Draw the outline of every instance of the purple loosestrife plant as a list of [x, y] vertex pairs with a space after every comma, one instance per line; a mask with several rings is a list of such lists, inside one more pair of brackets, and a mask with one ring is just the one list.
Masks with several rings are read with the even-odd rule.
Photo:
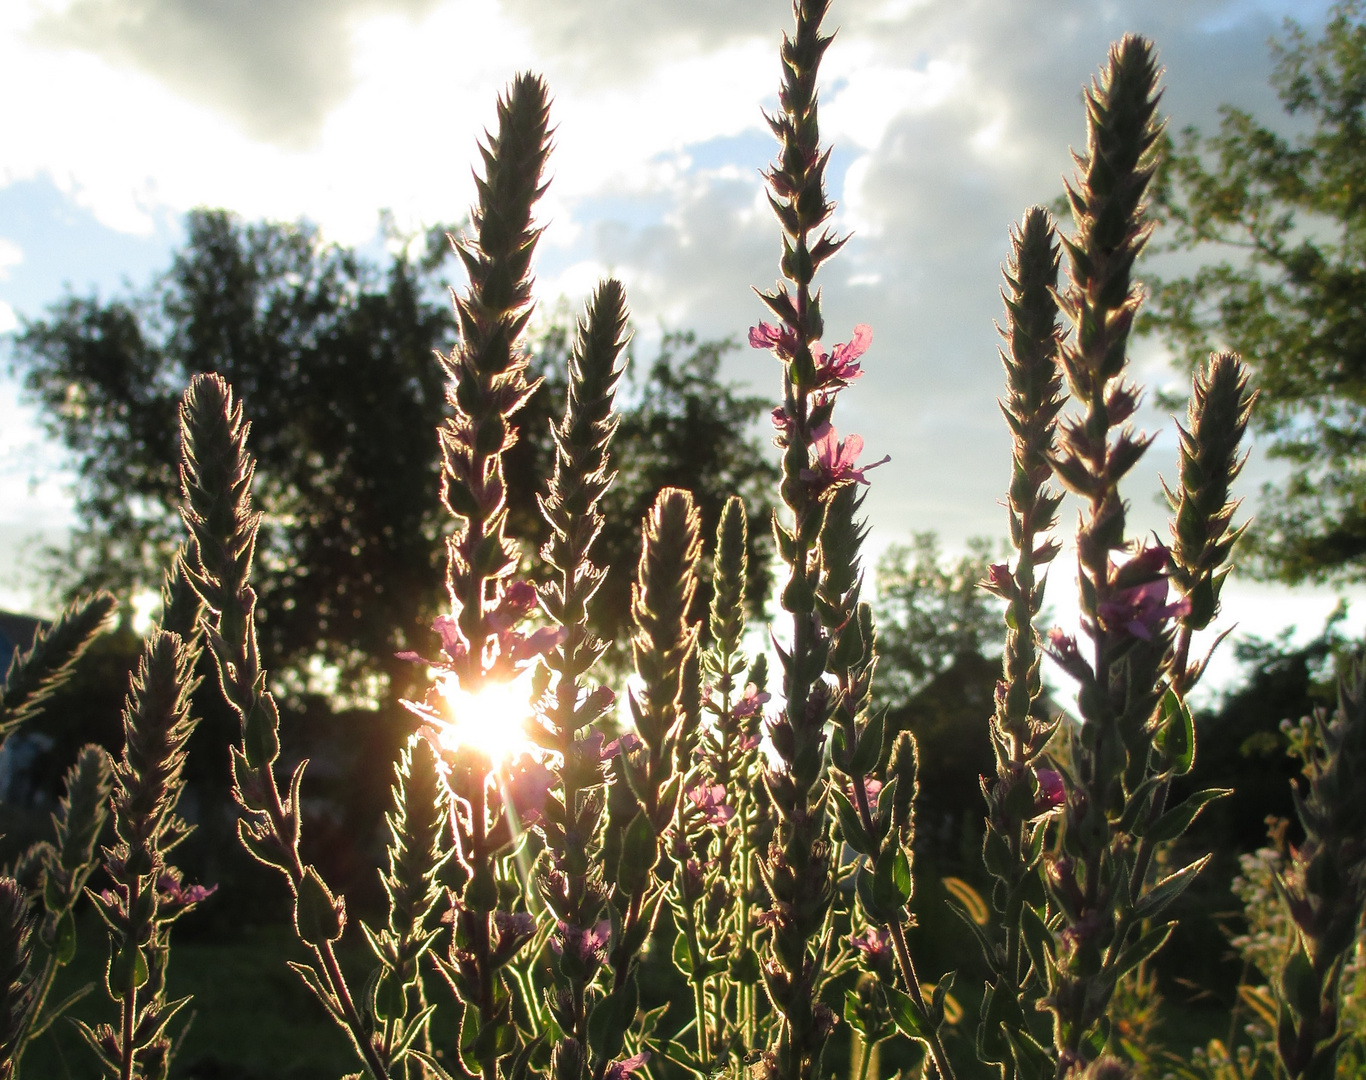
[[778, 551], [789, 572], [780, 603], [791, 616], [792, 636], [787, 649], [780, 651], [785, 712], [770, 729], [777, 762], [765, 775], [765, 783], [778, 818], [773, 839], [759, 866], [771, 903], [763, 981], [767, 996], [782, 1016], [777, 1035], [762, 1059], [766, 1080], [808, 1080], [820, 1074], [820, 1056], [836, 1017], [818, 998], [832, 944], [827, 924], [835, 897], [834, 854], [827, 831], [827, 795], [822, 777], [830, 696], [822, 679], [830, 646], [815, 610], [815, 590], [820, 574], [817, 545], [823, 514], [812, 459], [817, 436], [828, 428], [832, 402], [818, 390], [817, 362], [812, 347], [824, 334], [819, 297], [810, 287], [816, 271], [842, 244], [827, 231], [818, 233], [833, 211], [824, 189], [825, 155], [819, 145], [816, 85], [819, 63], [832, 38], [819, 32], [828, 0], [794, 3], [796, 30], [783, 40], [780, 110], [767, 119], [780, 144], [779, 161], [768, 171], [769, 199], [783, 230], [782, 283], [761, 297], [781, 322], [751, 329], [750, 344], [771, 349], [783, 365], [783, 401], [773, 418], [783, 456], [781, 494], [792, 524], [773, 523]]
[[1304, 721], [1294, 742], [1303, 760], [1304, 782], [1294, 788], [1296, 812], [1305, 835], [1301, 845], [1290, 848], [1288, 866], [1273, 880], [1294, 926], [1291, 942], [1272, 985], [1277, 1001], [1276, 1047], [1283, 1075], [1290, 1080], [1331, 1080], [1335, 1075], [1339, 1048], [1348, 1033], [1340, 1027], [1343, 966], [1355, 947], [1366, 908], [1366, 801], [1361, 796], [1366, 783], [1366, 661], [1358, 656], [1351, 670], [1340, 677], [1337, 709], [1331, 720], [1323, 709]]
[[104, 866], [113, 887], [91, 896], [110, 933], [110, 956], [106, 972], [106, 989], [120, 1010], [119, 1025], [78, 1026], [108, 1075], [119, 1080], [165, 1080], [170, 1066], [171, 1044], [167, 1024], [190, 999], [167, 1000], [165, 993], [171, 924], [207, 897], [212, 890], [183, 883], [180, 873], [166, 858], [193, 828], [176, 814], [187, 741], [196, 723], [189, 713], [189, 699], [196, 682], [191, 672], [198, 653], [177, 634], [157, 628], [149, 635], [123, 711], [125, 746], [122, 759], [114, 765], [113, 813], [115, 842], [104, 850]]
[[696, 1068], [740, 1067], [756, 1039], [755, 995], [759, 963], [750, 943], [754, 928], [752, 896], [757, 878], [749, 840], [755, 789], [759, 782], [759, 724], [768, 694], [744, 678], [749, 664], [740, 644], [745, 631], [745, 584], [747, 576], [747, 523], [743, 502], [733, 495], [722, 509], [712, 560], [713, 595], [708, 618], [714, 645], [702, 656], [702, 671], [707, 681], [701, 705], [708, 719], [700, 728], [696, 753], [679, 764], [684, 770], [684, 798], [671, 852], [675, 868], [669, 898], [679, 932], [674, 945], [673, 961], [693, 987], [697, 1055], [692, 1064]]
[[25, 890], [12, 877], [0, 877], [0, 1080], [10, 1080], [16, 1073], [25, 1023], [33, 1008], [34, 989], [31, 971], [33, 927], [29, 914], [29, 901]]
[[[820, 1053], [837, 1018], [819, 996], [839, 957], [830, 923], [835, 896], [835, 852], [827, 829], [829, 801], [834, 798], [845, 840], [869, 861], [858, 877], [861, 908], [869, 919], [889, 927], [906, 993], [889, 987], [902, 1030], [926, 1043], [942, 1076], [953, 1076], [938, 1030], [943, 1002], [925, 1002], [904, 936], [911, 893], [909, 802], [914, 788], [914, 747], [909, 743], [891, 762], [901, 782], [888, 784], [884, 807], [870, 805], [863, 776], [888, 767], [892, 743], [868, 709], [875, 654], [871, 611], [859, 602], [858, 549], [863, 538], [853, 484], [869, 482], [858, 462], [864, 441], [856, 434], [840, 439], [831, 422], [837, 393], [862, 374], [859, 359], [871, 341], [871, 330], [860, 324], [848, 342], [825, 351], [819, 292], [811, 291], [815, 273], [844, 243], [823, 228], [834, 210], [823, 189], [828, 152], [820, 150], [816, 86], [819, 63], [832, 38], [819, 32], [827, 2], [794, 3], [796, 30], [782, 45], [783, 77], [779, 111], [768, 120], [780, 143], [780, 159], [769, 171], [770, 202], [783, 229], [783, 283], [760, 296], [781, 322], [751, 329], [750, 344], [769, 348], [783, 363], [783, 404], [774, 411], [775, 440], [783, 452], [782, 498], [792, 523], [774, 522], [776, 545], [789, 573], [780, 601], [793, 620], [789, 649], [780, 649], [786, 710], [770, 729], [777, 762], [765, 779], [777, 818], [776, 833], [761, 869], [770, 896], [769, 956], [763, 971], [766, 992], [783, 1019], [764, 1059], [765, 1074], [775, 1080], [804, 1080], [820, 1073]], [[834, 766], [852, 779], [853, 800], [834, 791], [825, 771], [825, 727], [835, 720]]]
[[[440, 430], [443, 500], [454, 517], [438, 660], [403, 654], [437, 673], [393, 774], [383, 922], [361, 928], [378, 965], [357, 995], [337, 959], [347, 908], [300, 852], [302, 766], [278, 778], [280, 716], [258, 650], [250, 574], [258, 526], [243, 410], [220, 377], [194, 378], [182, 403], [184, 517], [191, 539], [166, 580], [162, 626], [150, 635], [125, 716], [126, 749], [117, 766], [89, 747], [69, 776], [53, 844], [34, 847], [0, 886], [0, 1070], [66, 1006], [42, 1004], [74, 941], [73, 907], [90, 872], [108, 800], [117, 834], [104, 856], [113, 887], [95, 899], [112, 933], [107, 983], [120, 1023], [82, 1030], [117, 1080], [167, 1075], [167, 1022], [183, 1004], [164, 997], [170, 923], [209, 893], [183, 882], [166, 857], [188, 830], [175, 814], [200, 632], [242, 729], [230, 756], [241, 843], [285, 878], [307, 961], [291, 965], [346, 1035], [370, 1078], [615, 1080], [677, 1068], [699, 1077], [756, 1070], [764, 1080], [818, 1080], [839, 994], [868, 1080], [878, 1045], [898, 1033], [923, 1045], [934, 1074], [954, 1077], [945, 1031], [952, 972], [922, 987], [910, 951], [917, 743], [872, 707], [878, 636], [863, 590], [862, 541], [863, 439], [834, 428], [837, 397], [860, 377], [873, 332], [864, 324], [827, 350], [816, 273], [844, 242], [831, 234], [815, 93], [828, 0], [795, 0], [796, 29], [783, 39], [779, 108], [768, 120], [781, 146], [766, 182], [783, 237], [782, 281], [761, 297], [775, 318], [749, 334], [782, 363], [782, 401], [773, 413], [784, 509], [772, 526], [786, 573], [775, 645], [781, 667], [782, 711], [766, 718], [767, 663], [744, 655], [747, 516], [738, 497], [726, 503], [715, 538], [708, 650], [690, 617], [701, 559], [700, 517], [689, 492], [666, 487], [645, 519], [632, 608], [631, 731], [606, 739], [614, 695], [593, 677], [607, 647], [587, 629], [605, 569], [592, 561], [606, 493], [628, 311], [620, 282], [603, 281], [579, 324], [542, 512], [550, 527], [541, 592], [518, 576], [522, 554], [508, 536], [504, 456], [516, 439], [515, 416], [534, 391], [521, 342], [532, 307], [533, 212], [549, 150], [547, 89], [529, 74], [511, 84], [485, 146], [470, 237], [454, 242], [470, 281], [455, 303], [461, 343], [443, 362], [451, 414]], [[975, 1054], [1013, 1080], [1124, 1076], [1108, 1027], [1116, 983], [1171, 933], [1160, 917], [1203, 862], [1150, 881], [1156, 856], [1218, 792], [1203, 791], [1168, 809], [1169, 783], [1193, 764], [1194, 730], [1184, 697], [1205, 666], [1191, 659], [1192, 635], [1211, 624], [1237, 530], [1230, 492], [1252, 399], [1237, 358], [1215, 356], [1199, 375], [1182, 441], [1170, 549], [1127, 539], [1119, 485], [1149, 444], [1127, 426], [1140, 395], [1125, 379], [1127, 334], [1141, 298], [1130, 271], [1148, 236], [1142, 209], [1157, 135], [1157, 67], [1146, 41], [1125, 38], [1088, 94], [1088, 145], [1070, 194], [1077, 225], [1061, 293], [1057, 239], [1043, 210], [1026, 212], [1007, 267], [1004, 413], [1014, 442], [1008, 511], [1015, 556], [983, 584], [1007, 603], [1005, 656], [991, 726], [996, 772], [983, 782], [995, 928], [982, 902], [965, 912], [989, 963]], [[1316, 720], [1300, 808], [1308, 836], [1281, 884], [1300, 935], [1278, 983], [1285, 1075], [1322, 1078], [1335, 1056], [1340, 964], [1366, 895], [1358, 818], [1366, 692], [1357, 678], [1334, 721]], [[72, 611], [11, 668], [0, 707], [0, 738], [37, 709], [110, 609], [106, 598]], [[1059, 497], [1046, 483], [1051, 474], [1080, 497], [1081, 637], [1037, 634]], [[665, 1038], [661, 1010], [640, 1010], [639, 964], [666, 902], [678, 930], [671, 957], [691, 989], [691, 1018]], [[1079, 684], [1080, 725], [1057, 760], [1045, 748], [1058, 725], [1039, 717], [1044, 650]], [[480, 740], [480, 727], [524, 728], [528, 743], [507, 760]], [[453, 1003], [459, 1015], [455, 1064], [439, 1052], [433, 1014]], [[1059, 423], [1064, 378], [1081, 413]], [[429, 998], [437, 974], [455, 994]]]
[[680, 747], [693, 739], [700, 716], [700, 672], [697, 659], [698, 626], [687, 620], [697, 584], [697, 565], [701, 550], [700, 519], [689, 492], [665, 487], [644, 522], [642, 551], [632, 598], [632, 650], [638, 688], [631, 688], [628, 699], [637, 736], [624, 736], [612, 763], [613, 781], [608, 800], [607, 842], [604, 846], [604, 877], [610, 887], [608, 908], [611, 932], [606, 957], [612, 973], [610, 990], [593, 1011], [588, 1027], [593, 1079], [600, 1080], [626, 1063], [617, 1062], [637, 1013], [638, 993], [635, 976], [639, 952], [651, 932], [668, 884], [669, 873], [660, 863], [666, 835], [677, 829], [683, 777], [679, 769]]
[[373, 1080], [391, 1075], [337, 960], [335, 946], [345, 925], [345, 899], [334, 895], [315, 868], [303, 861], [299, 849], [301, 825], [300, 790], [305, 762], [296, 767], [283, 794], [273, 768], [280, 754], [279, 712], [260, 661], [255, 624], [255, 593], [248, 582], [260, 516], [253, 508], [250, 490], [255, 464], [246, 447], [248, 427], [228, 385], [217, 375], [199, 375], [191, 382], [181, 407], [183, 518], [192, 539], [186, 574], [204, 604], [203, 628], [218, 671], [220, 688], [241, 723], [241, 743], [231, 748], [233, 794], [245, 814], [238, 824], [239, 839], [251, 855], [284, 876], [293, 899], [295, 933], [312, 954], [310, 961], [290, 965], [344, 1031]]
[[422, 1050], [431, 1052], [426, 1026], [436, 1006], [428, 1003], [420, 966], [439, 934], [433, 915], [441, 898], [439, 874], [452, 855], [449, 840], [448, 794], [441, 777], [437, 755], [428, 739], [413, 736], [396, 763], [392, 807], [386, 816], [390, 837], [387, 849], [388, 870], [380, 876], [389, 906], [387, 925], [377, 931], [362, 922], [363, 932], [379, 963], [369, 1005], [377, 1024], [380, 1056], [395, 1065], [422, 1039]]
[[24, 721], [39, 715], [52, 693], [70, 677], [76, 663], [97, 635], [105, 629], [116, 602], [112, 595], [101, 592], [77, 601], [67, 607], [51, 626], [39, 629], [29, 649], [14, 654], [5, 677], [3, 694], [0, 698], [0, 743]]
[[[1079, 685], [1080, 728], [1069, 731], [1073, 775], [1063, 777], [1062, 791], [1044, 801], [1061, 805], [1059, 843], [1041, 865], [1050, 903], [1020, 903], [1018, 927], [1053, 1022], [1053, 1048], [1047, 1051], [1023, 1026], [1001, 1017], [1017, 1076], [1065, 1076], [1077, 1069], [1109, 1069], [1109, 1005], [1118, 980], [1162, 946], [1172, 925], [1155, 921], [1209, 859], [1200, 859], [1153, 884], [1147, 874], [1154, 845], [1176, 839], [1217, 791], [1198, 792], [1177, 808], [1165, 810], [1165, 797], [1171, 776], [1189, 771], [1194, 755], [1194, 729], [1183, 696], [1197, 672], [1174, 670], [1173, 621], [1192, 614], [1192, 595], [1169, 601], [1170, 554], [1161, 544], [1149, 547], [1127, 540], [1120, 483], [1152, 441], [1126, 426], [1138, 405], [1139, 389], [1125, 380], [1127, 338], [1142, 295], [1130, 272], [1152, 229], [1144, 220], [1144, 193], [1155, 169], [1153, 150], [1161, 130], [1156, 114], [1158, 70], [1152, 47], [1142, 38], [1128, 37], [1112, 48], [1107, 68], [1087, 92], [1088, 142], [1076, 182], [1068, 186], [1077, 232], [1065, 241], [1071, 278], [1058, 299], [1072, 332], [1059, 353], [1070, 393], [1082, 411], [1059, 424], [1055, 451], [1047, 457], [1056, 476], [1085, 503], [1077, 537], [1082, 628], [1092, 647], [1087, 658], [1075, 639], [1057, 630], [1050, 635], [1051, 655]], [[1237, 443], [1247, 411], [1223, 401], [1183, 458], [1182, 486], [1206, 484], [1206, 492], [1177, 535], [1207, 538], [1214, 544], [1177, 582], [1195, 591], [1228, 555], [1226, 489], [1237, 469]], [[1015, 873], [1009, 841], [989, 833], [985, 853], [993, 873]], [[1202, 479], [1190, 461], [1220, 462], [1221, 475]], [[1034, 804], [1043, 774], [1036, 769], [1030, 790]]]
[[[1001, 351], [1007, 377], [1007, 396], [1000, 404], [1012, 434], [1012, 470], [1007, 502], [1015, 566], [994, 565], [984, 586], [1007, 602], [1003, 674], [997, 685], [991, 731], [997, 774], [984, 788], [988, 808], [983, 852], [985, 866], [996, 880], [992, 895], [1003, 933], [999, 942], [981, 941], [993, 976], [984, 994], [978, 1038], [978, 1052], [1013, 1078], [1012, 1033], [1032, 1029], [1028, 1021], [1043, 990], [1042, 973], [1028, 967], [1020, 930], [1022, 904], [1043, 902], [1037, 874], [1052, 810], [1060, 806], [1064, 793], [1060, 774], [1041, 765], [1042, 752], [1057, 725], [1034, 714], [1042, 689], [1042, 652], [1036, 621], [1043, 604], [1044, 584], [1038, 573], [1054, 559], [1059, 545], [1049, 537], [1062, 498], [1048, 487], [1057, 416], [1063, 404], [1058, 358], [1061, 331], [1055, 297], [1060, 258], [1054, 227], [1046, 211], [1035, 206], [1012, 237], [1012, 259], [1006, 270], [1006, 350]], [[965, 924], [979, 933], [976, 922], [957, 906]], [[1048, 1037], [1035, 1029], [1034, 1038]]]
[[[0, 1060], [17, 1072], [27, 1047], [94, 985], [87, 986], [52, 1006], [46, 1003], [58, 971], [73, 960], [76, 947], [75, 910], [98, 860], [94, 847], [107, 818], [111, 781], [108, 754], [97, 745], [83, 746], [65, 779], [65, 792], [53, 816], [54, 842], [39, 842], [26, 851], [14, 865], [12, 886], [31, 903], [40, 899], [42, 911], [32, 923], [25, 919], [25, 943], [19, 952], [26, 960], [9, 981], [10, 1027], [0, 1046]], [[71, 677], [76, 662], [107, 623], [115, 603], [113, 596], [102, 592], [69, 605], [51, 626], [39, 629], [30, 648], [12, 658], [0, 700], [0, 742], [26, 721], [40, 721], [50, 704], [52, 694]]]
[[540, 507], [553, 532], [540, 553], [556, 574], [542, 597], [546, 611], [563, 630], [560, 642], [543, 659], [557, 679], [541, 711], [538, 741], [555, 756], [557, 789], [548, 799], [540, 831], [546, 843], [534, 873], [538, 891], [557, 924], [554, 938], [556, 988], [549, 999], [561, 1036], [552, 1049], [551, 1072], [555, 1080], [585, 1080], [590, 1067], [588, 1029], [591, 1011], [603, 999], [595, 984], [606, 955], [607, 891], [601, 868], [601, 830], [605, 808], [604, 736], [594, 726], [614, 702], [612, 691], [588, 683], [589, 672], [608, 646], [588, 632], [590, 605], [606, 573], [591, 561], [591, 548], [605, 521], [599, 504], [613, 479], [607, 453], [618, 422], [612, 406], [622, 370], [618, 362], [625, 343], [626, 305], [621, 283], [611, 279], [600, 284], [579, 327], [570, 359], [568, 395], [563, 419], [554, 430], [557, 463]]
[[[481, 149], [485, 175], [477, 180], [479, 199], [472, 216], [472, 237], [454, 244], [469, 276], [469, 289], [454, 301], [462, 340], [449, 357], [443, 357], [452, 414], [441, 429], [443, 500], [458, 522], [448, 542], [447, 586], [454, 613], [439, 620], [446, 675], [466, 696], [450, 707], [456, 713], [489, 685], [504, 682], [563, 636], [550, 629], [525, 636], [513, 627], [536, 606], [536, 590], [525, 582], [509, 582], [517, 567], [517, 547], [504, 533], [508, 502], [502, 456], [517, 440], [513, 417], [537, 387], [525, 378], [527, 359], [520, 341], [531, 312], [531, 259], [540, 230], [532, 225], [533, 206], [543, 190], [541, 176], [549, 150], [547, 90], [541, 80], [529, 74], [518, 77], [498, 106], [498, 129]], [[447, 747], [442, 757], [453, 799], [456, 845], [451, 899], [453, 918], [450, 951], [439, 967], [464, 1007], [459, 1050], [465, 1072], [496, 1080], [500, 1060], [519, 1051], [521, 1040], [505, 970], [535, 933], [527, 911], [514, 911], [500, 894], [499, 873], [505, 856], [522, 841], [521, 828], [540, 819], [551, 778], [544, 766], [528, 759], [502, 766], [472, 746]]]

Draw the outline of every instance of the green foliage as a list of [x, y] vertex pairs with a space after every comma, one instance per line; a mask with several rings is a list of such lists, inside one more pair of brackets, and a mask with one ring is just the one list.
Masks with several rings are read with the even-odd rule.
[[1230, 257], [1204, 266], [1190, 277], [1150, 278], [1154, 304], [1142, 327], [1159, 333], [1192, 369], [1203, 361], [1211, 340], [1243, 355], [1262, 397], [1253, 423], [1268, 436], [1268, 454], [1289, 464], [1289, 480], [1265, 487], [1252, 537], [1257, 572], [1284, 581], [1366, 579], [1366, 475], [1360, 467], [1366, 445], [1366, 379], [1357, 360], [1366, 328], [1366, 268], [1362, 101], [1366, 83], [1366, 6], [1358, 0], [1340, 0], [1332, 6], [1322, 37], [1312, 41], [1293, 21], [1273, 49], [1277, 64], [1272, 83], [1299, 133], [1284, 136], [1241, 109], [1225, 104], [1218, 133], [1208, 136], [1188, 127], [1172, 147], [1157, 196], [1159, 214], [1171, 228], [1170, 249], [1204, 251], [1223, 249]]
[[[68, 298], [17, 336], [14, 361], [51, 434], [69, 450], [77, 476], [77, 526], [69, 549], [52, 555], [53, 574], [68, 592], [98, 581], [122, 593], [155, 586], [179, 539], [176, 439], [167, 433], [181, 392], [194, 373], [216, 371], [248, 396], [258, 465], [257, 500], [263, 511], [256, 590], [271, 618], [259, 628], [263, 645], [297, 691], [306, 685], [310, 657], [337, 664], [340, 686], [363, 686], [363, 675], [383, 675], [391, 700], [412, 689], [413, 670], [393, 657], [395, 651], [423, 647], [440, 601], [444, 550], [435, 429], [444, 416], [443, 380], [430, 354], [451, 342], [455, 330], [443, 286], [452, 252], [440, 227], [426, 233], [424, 256], [410, 257], [404, 244], [382, 266], [349, 249], [324, 245], [308, 224], [245, 223], [222, 211], [195, 210], [186, 219], [186, 240], [168, 272], [128, 299]], [[720, 359], [734, 346], [681, 332], [666, 335], [659, 352], [633, 373], [611, 464], [620, 481], [608, 492], [598, 563], [608, 571], [592, 626], [602, 640], [621, 641], [627, 626], [639, 520], [662, 485], [692, 490], [707, 530], [714, 528], [728, 494], [739, 491], [760, 519], [767, 517], [776, 470], [751, 429], [766, 403], [720, 381]], [[569, 333], [564, 316], [555, 316], [538, 333], [527, 371], [532, 382], [544, 378], [512, 423], [519, 441], [505, 452], [509, 532], [531, 556], [550, 535], [535, 502], [555, 457], [549, 429], [563, 401]], [[750, 594], [760, 612], [771, 580], [767, 531], [751, 531]], [[624, 648], [612, 654], [618, 671], [628, 666]]]
[[903, 707], [931, 682], [964, 658], [997, 656], [1001, 624], [1001, 604], [979, 585], [988, 579], [993, 553], [993, 542], [984, 538], [969, 539], [966, 553], [956, 560], [945, 561], [936, 532], [915, 533], [910, 545], [893, 544], [882, 554], [877, 566], [878, 649], [883, 665], [876, 691], [880, 702], [894, 709]]

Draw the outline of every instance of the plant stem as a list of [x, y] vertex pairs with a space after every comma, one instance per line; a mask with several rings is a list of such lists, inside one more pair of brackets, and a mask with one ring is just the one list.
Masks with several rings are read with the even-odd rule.
[[[922, 1016], [929, 1018], [920, 985], [908, 947], [902, 922], [898, 917], [890, 921], [889, 925], [899, 966], [910, 998]], [[932, 1033], [927, 1041], [931, 1053], [942, 1080], [955, 1080], [955, 1075], [937, 1028], [932, 1025], [927, 1025]], [[859, 778], [853, 785], [854, 794], [861, 823], [868, 835], [875, 837], [876, 833], [865, 786]]]

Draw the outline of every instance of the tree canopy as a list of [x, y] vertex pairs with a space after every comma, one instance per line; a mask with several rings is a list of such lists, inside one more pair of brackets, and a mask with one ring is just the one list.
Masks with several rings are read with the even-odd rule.
[[1251, 536], [1255, 570], [1264, 577], [1288, 580], [1366, 581], [1366, 4], [1361, 0], [1338, 0], [1320, 37], [1313, 40], [1293, 21], [1272, 48], [1276, 61], [1273, 83], [1295, 134], [1283, 135], [1243, 110], [1225, 104], [1218, 133], [1206, 136], [1192, 126], [1175, 139], [1156, 193], [1157, 210], [1172, 230], [1165, 250], [1224, 250], [1228, 256], [1185, 277], [1150, 278], [1154, 302], [1144, 326], [1161, 334], [1191, 367], [1204, 358], [1212, 343], [1242, 353], [1262, 395], [1253, 422], [1269, 438], [1268, 453], [1289, 465], [1288, 481], [1265, 488]]
[[[427, 626], [443, 605], [444, 535], [451, 524], [440, 502], [436, 426], [445, 413], [443, 374], [432, 353], [452, 347], [456, 332], [442, 277], [453, 262], [441, 228], [431, 230], [423, 257], [410, 257], [402, 244], [381, 263], [341, 246], [324, 244], [309, 224], [247, 223], [222, 210], [196, 210], [187, 217], [185, 241], [167, 271], [134, 295], [109, 299], [69, 295], [17, 333], [13, 362], [49, 433], [68, 450], [74, 471], [77, 525], [69, 547], [52, 560], [62, 591], [70, 594], [102, 584], [123, 594], [154, 587], [180, 538], [177, 409], [181, 392], [197, 372], [218, 372], [232, 384], [246, 405], [260, 469], [255, 489], [265, 516], [258, 552], [263, 646], [301, 689], [316, 659], [337, 668], [345, 685], [398, 693], [411, 674], [392, 654], [406, 648], [428, 649]], [[754, 431], [764, 403], [719, 380], [720, 359], [731, 345], [676, 332], [642, 373], [634, 370], [613, 457], [619, 472], [597, 558], [612, 565], [599, 608], [598, 633], [613, 637], [627, 619], [641, 518], [659, 484], [691, 488], [710, 529], [731, 490], [747, 496], [752, 521], [765, 522], [776, 471]], [[532, 370], [548, 378], [519, 417], [520, 444], [509, 463], [510, 530], [531, 556], [546, 534], [535, 501], [553, 453], [548, 422], [562, 411], [569, 317], [562, 314], [533, 343]], [[752, 528], [751, 593], [761, 605], [768, 592], [767, 529]]]

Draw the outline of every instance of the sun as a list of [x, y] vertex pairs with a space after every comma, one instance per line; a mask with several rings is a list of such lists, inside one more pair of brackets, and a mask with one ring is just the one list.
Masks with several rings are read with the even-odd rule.
[[445, 722], [439, 725], [438, 739], [443, 749], [453, 752], [462, 747], [472, 747], [487, 756], [495, 766], [502, 765], [536, 749], [526, 733], [526, 724], [533, 714], [529, 673], [507, 682], [490, 682], [474, 693], [464, 690], [453, 676], [440, 680], [440, 691], [445, 703]]

